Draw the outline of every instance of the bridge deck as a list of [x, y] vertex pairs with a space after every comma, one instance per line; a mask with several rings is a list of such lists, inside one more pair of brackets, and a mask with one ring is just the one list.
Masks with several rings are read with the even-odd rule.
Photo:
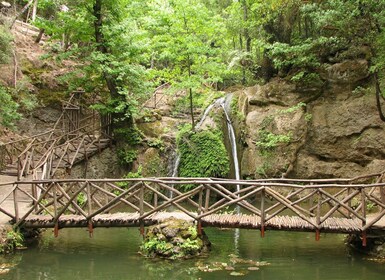
[[[242, 214], [213, 214], [202, 218], [202, 225], [208, 227], [234, 228], [255, 229], [261, 229], [261, 220], [259, 216]], [[93, 218], [92, 223], [93, 227], [136, 227], [140, 226], [139, 213], [125, 213], [103, 214], [98, 215]], [[294, 216], [277, 216], [265, 223], [265, 229], [269, 229], [291, 231], [314, 231], [314, 226], [310, 224], [298, 217]], [[360, 232], [361, 224], [360, 219], [334, 218], [324, 221], [321, 232], [348, 233]], [[172, 217], [189, 221], [193, 221], [193, 218], [182, 212], [157, 212], [143, 220], [145, 226], [153, 225]], [[29, 228], [53, 228], [55, 225], [54, 219], [50, 216], [32, 215], [25, 220], [24, 227]], [[62, 215], [58, 221], [59, 228], [82, 227], [88, 227], [88, 222], [83, 215]]]

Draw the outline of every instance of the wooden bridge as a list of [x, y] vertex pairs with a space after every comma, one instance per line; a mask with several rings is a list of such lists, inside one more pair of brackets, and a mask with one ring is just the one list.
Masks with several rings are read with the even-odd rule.
[[[300, 180], [280, 179], [239, 181], [209, 178], [154, 178], [89, 180], [85, 179], [59, 180], [18, 181], [0, 201], [0, 211], [11, 219], [16, 227], [33, 228], [53, 228], [56, 236], [60, 228], [75, 227], [88, 227], [91, 235], [94, 227], [140, 227], [143, 234], [144, 227], [172, 217], [195, 221], [200, 232], [202, 227], [216, 227], [258, 229], [264, 237], [265, 230], [314, 231], [318, 240], [321, 232], [338, 233], [362, 233], [364, 245], [367, 234], [376, 231], [384, 232], [385, 198], [384, 190], [385, 184], [381, 182], [383, 173], [367, 177], [360, 177], [352, 179], [310, 180]], [[13, 200], [13, 209], [9, 210], [2, 206], [8, 200]], [[180, 187], [189, 188], [187, 192], [179, 192]], [[364, 185], [370, 179], [373, 183]], [[236, 191], [238, 185], [240, 190]]]
[[34, 180], [53, 178], [59, 169], [65, 169], [69, 171], [73, 165], [87, 159], [94, 154], [100, 151], [109, 145], [111, 138], [111, 118], [108, 116], [100, 116], [97, 112], [85, 108], [81, 103], [81, 96], [83, 92], [74, 92], [68, 101], [64, 102], [62, 113], [51, 130], [44, 133], [29, 137], [25, 137], [11, 142], [0, 145], [0, 172], [7, 175], [16, 176], [20, 180], [31, 175]]

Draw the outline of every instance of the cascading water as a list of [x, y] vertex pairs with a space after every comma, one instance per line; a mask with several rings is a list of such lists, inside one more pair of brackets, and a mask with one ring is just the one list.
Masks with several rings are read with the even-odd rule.
[[[221, 106], [224, 112], [226, 119], [229, 140], [230, 142], [234, 167], [235, 179], [240, 181], [240, 170], [238, 158], [236, 138], [234, 129], [229, 115], [231, 95], [229, 95], [225, 98], [220, 98], [216, 100], [211, 104], [207, 107], [202, 117], [195, 127], [196, 130], [200, 129], [212, 109], [217, 105]], [[174, 160], [172, 177], [178, 177], [178, 170], [181, 158], [179, 154], [177, 154], [175, 160]], [[236, 251], [238, 251], [238, 246], [240, 235], [239, 229], [235, 229], [234, 243]], [[235, 210], [238, 215], [241, 209], [237, 206]], [[172, 200], [173, 196], [173, 192], [171, 189], [169, 196]], [[239, 192], [240, 190], [240, 185], [236, 185], [236, 191]]]
[[[231, 148], [234, 167], [235, 178], [236, 180], [240, 180], [240, 169], [239, 165], [236, 140], [234, 128], [231, 121], [229, 114], [229, 110], [230, 106], [229, 105], [231, 100], [231, 96], [229, 94], [226, 99], [224, 99], [221, 103], [226, 119], [227, 126], [229, 139]], [[237, 253], [238, 253], [239, 249], [240, 230], [237, 228], [234, 233], [234, 246]], [[238, 206], [237, 205], [235, 210], [237, 214], [240, 214], [240, 207]], [[240, 185], [236, 185], [236, 191], [239, 192], [240, 190]], [[239, 198], [239, 193], [238, 196]]]
[[[195, 129], [196, 130], [200, 129], [202, 125], [208, 116], [210, 112], [214, 107], [216, 105], [221, 105], [224, 101], [225, 103], [225, 98], [220, 98], [216, 100], [207, 107], [199, 122], [196, 124]], [[180, 154], [177, 153], [173, 164], [173, 168], [172, 177], [178, 177], [178, 170], [180, 162], [181, 159]], [[168, 197], [173, 198], [173, 191], [171, 190]]]
[[[221, 104], [222, 107], [224, 111], [226, 118], [228, 133], [230, 143], [231, 147], [233, 161], [234, 165], [235, 177], [236, 180], [240, 180], [240, 170], [237, 151], [237, 147], [235, 133], [231, 120], [229, 116], [228, 107], [228, 99], [224, 99]], [[239, 184], [236, 187], [236, 191], [239, 192], [240, 188]]]

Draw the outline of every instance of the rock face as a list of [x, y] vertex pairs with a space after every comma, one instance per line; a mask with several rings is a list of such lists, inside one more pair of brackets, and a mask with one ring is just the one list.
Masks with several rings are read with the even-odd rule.
[[209, 250], [210, 244], [206, 235], [199, 236], [196, 229], [196, 226], [188, 222], [171, 218], [158, 225], [152, 226], [147, 229], [145, 239], [139, 251], [145, 256], [150, 257], [158, 257], [171, 259], [184, 258], [188, 258], [200, 255], [200, 254]]
[[385, 258], [385, 237], [381, 236], [375, 237], [368, 237], [367, 240], [367, 244], [364, 248], [362, 245], [362, 240], [360, 235], [353, 234], [348, 236], [346, 241], [348, 245], [352, 247], [352, 248], [369, 256], [373, 257], [374, 262], [375, 261], [383, 261]]
[[326, 67], [326, 72], [320, 73], [326, 84], [317, 90], [307, 91], [299, 90], [297, 86], [287, 81], [277, 78], [265, 85], [252, 87], [236, 93], [238, 97], [238, 110], [245, 116], [242, 153], [241, 158], [243, 178], [278, 177], [324, 178], [343, 177], [353, 177], [358, 175], [383, 171], [385, 164], [385, 124], [379, 119], [375, 100], [374, 91], [368, 81], [368, 65], [366, 60], [359, 59], [346, 61]]

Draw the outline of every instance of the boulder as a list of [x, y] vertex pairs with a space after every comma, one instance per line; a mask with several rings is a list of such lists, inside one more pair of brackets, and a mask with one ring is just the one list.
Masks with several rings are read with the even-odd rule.
[[328, 66], [321, 72], [321, 76], [323, 79], [333, 83], [348, 83], [353, 84], [369, 77], [369, 62], [365, 59], [357, 59], [353, 60], [346, 60], [340, 63], [333, 64]]
[[196, 256], [208, 251], [211, 245], [207, 237], [204, 232], [199, 236], [197, 233], [196, 227], [193, 223], [178, 219], [170, 218], [160, 224], [149, 227], [146, 231], [145, 238], [140, 249], [141, 254], [147, 257], [157, 257], [170, 259], [189, 258]]

